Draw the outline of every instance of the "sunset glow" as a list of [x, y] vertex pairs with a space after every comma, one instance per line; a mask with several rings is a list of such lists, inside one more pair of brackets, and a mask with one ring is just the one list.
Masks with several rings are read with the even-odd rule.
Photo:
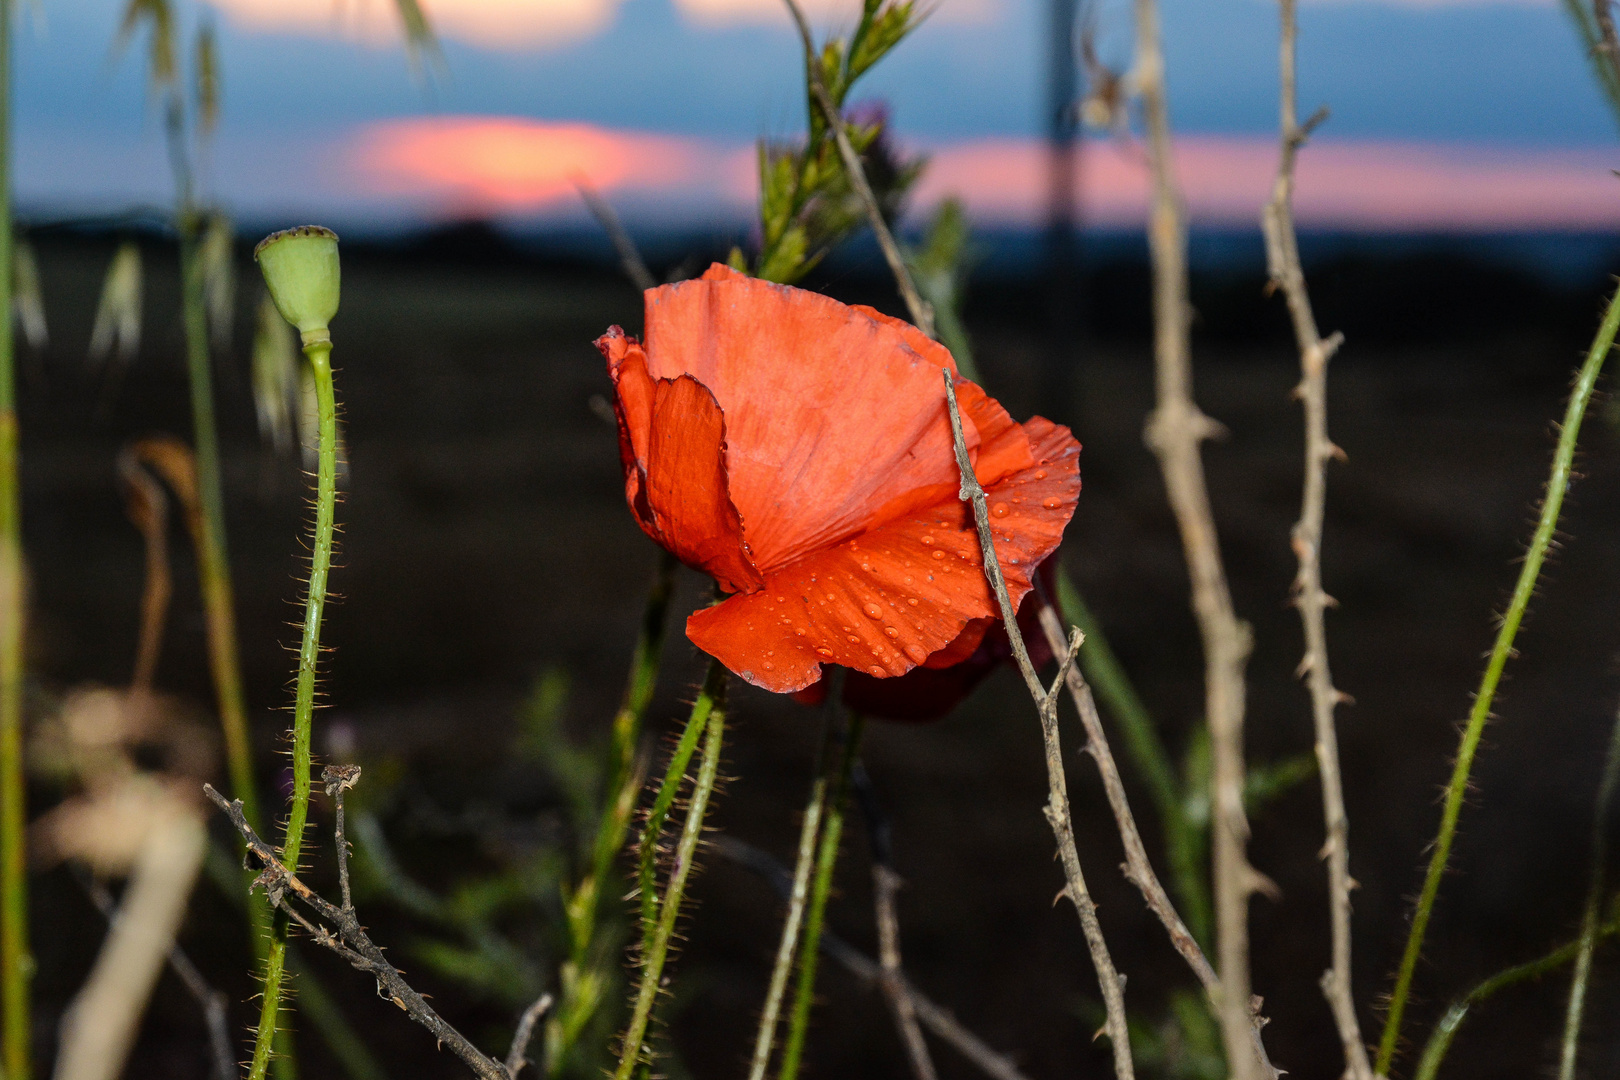
[[370, 126], [362, 133], [356, 164], [360, 181], [377, 194], [412, 197], [460, 212], [533, 212], [561, 199], [576, 199], [575, 178], [580, 176], [604, 191], [627, 187], [667, 189], [689, 185], [713, 159], [702, 144], [670, 137], [610, 131], [588, 125], [549, 123], [518, 118], [448, 117], [390, 121]]
[[[422, 5], [438, 35], [478, 46], [505, 51], [565, 44], [593, 36], [609, 25], [618, 7], [618, 0], [423, 0]], [[213, 0], [234, 23], [251, 30], [327, 35], [335, 32], [375, 44], [397, 42], [401, 37], [393, 0]]]
[[[604, 191], [635, 192], [641, 206], [700, 204], [738, 217], [750, 213], [757, 187], [751, 146], [515, 118], [451, 117], [386, 122], [364, 128], [352, 170], [363, 195], [397, 198], [451, 212], [526, 214], [572, 208], [574, 175], [582, 174]], [[1608, 171], [1620, 156], [1603, 151], [1528, 152], [1441, 144], [1314, 141], [1298, 164], [1298, 214], [1304, 224], [1380, 229], [1477, 228], [1606, 228], [1620, 226], [1620, 182]], [[1047, 161], [1045, 145], [1034, 139], [985, 139], [929, 147], [930, 162], [912, 202], [920, 208], [956, 194], [980, 222], [1035, 224], [1045, 212]], [[1177, 141], [1177, 165], [1193, 222], [1204, 224], [1252, 224], [1269, 193], [1276, 162], [1276, 145], [1268, 139], [1201, 136]], [[1138, 149], [1129, 144], [1090, 142], [1081, 159], [1081, 216], [1088, 224], [1140, 225], [1147, 209], [1147, 174]]]

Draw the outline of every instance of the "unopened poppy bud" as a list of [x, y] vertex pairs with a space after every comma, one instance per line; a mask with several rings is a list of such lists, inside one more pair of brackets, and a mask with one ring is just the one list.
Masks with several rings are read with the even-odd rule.
[[271, 234], [258, 244], [254, 253], [276, 306], [284, 318], [298, 328], [306, 346], [329, 340], [328, 323], [338, 310], [340, 278], [337, 235], [331, 230], [318, 226], [302, 226]]

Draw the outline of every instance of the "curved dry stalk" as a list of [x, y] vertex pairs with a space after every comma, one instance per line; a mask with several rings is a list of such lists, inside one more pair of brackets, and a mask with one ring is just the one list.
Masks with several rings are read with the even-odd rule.
[[960, 500], [972, 503], [987, 581], [996, 598], [1020, 673], [1039, 710], [1050, 790], [1044, 813], [1055, 835], [1066, 882], [1064, 892], [1076, 908], [1105, 1003], [1107, 1032], [1111, 1043], [1117, 1080], [1132, 1080], [1134, 1071], [1123, 999], [1123, 981], [1113, 965], [1078, 859], [1071, 818], [1056, 712], [1057, 698], [1084, 637], [1076, 630], [1065, 649], [1059, 672], [1050, 689], [1043, 687], [1027, 652], [994, 546], [986, 495], [976, 478], [968, 454], [951, 371], [942, 369], [960, 479]]
[[866, 210], [871, 227], [915, 325], [930, 338], [936, 337], [934, 311], [917, 289], [899, 247], [883, 217], [880, 206], [867, 178], [859, 157], [849, 139], [841, 112], [826, 89], [818, 64], [810, 27], [797, 0], [784, 0], [797, 27], [805, 54], [807, 78], [811, 95], [823, 112], [851, 185]]
[[1236, 616], [1223, 566], [1200, 453], [1200, 443], [1221, 430], [1193, 401], [1189, 334], [1190, 309], [1183, 209], [1174, 176], [1156, 0], [1136, 0], [1136, 82], [1147, 126], [1146, 148], [1152, 179], [1149, 242], [1152, 267], [1157, 404], [1145, 431], [1146, 442], [1159, 459], [1170, 503], [1181, 534], [1205, 656], [1206, 713], [1213, 755], [1210, 797], [1218, 967], [1222, 991], [1218, 1014], [1233, 1080], [1260, 1080], [1258, 1061], [1240, 1048], [1249, 1043], [1252, 1021], [1247, 901], [1266, 881], [1249, 864], [1246, 853], [1248, 825], [1243, 804], [1245, 669], [1251, 646], [1250, 628]]
[[1296, 0], [1280, 0], [1280, 158], [1272, 198], [1261, 213], [1271, 287], [1281, 290], [1287, 302], [1300, 355], [1302, 378], [1296, 392], [1305, 410], [1305, 466], [1301, 513], [1292, 533], [1292, 545], [1300, 566], [1293, 584], [1293, 600], [1302, 621], [1307, 650], [1299, 670], [1308, 680], [1315, 733], [1315, 749], [1322, 792], [1326, 840], [1323, 850], [1328, 866], [1332, 964], [1320, 983], [1335, 1020], [1350, 1080], [1371, 1080], [1372, 1071], [1358, 1021], [1351, 984], [1351, 912], [1348, 834], [1334, 710], [1345, 697], [1332, 684], [1323, 613], [1330, 602], [1322, 586], [1320, 554], [1324, 518], [1327, 462], [1344, 454], [1327, 436], [1326, 368], [1343, 338], [1337, 333], [1325, 340], [1320, 335], [1300, 261], [1293, 212], [1296, 155], [1314, 129], [1328, 115], [1321, 109], [1302, 125], [1297, 120], [1296, 40], [1297, 36]]

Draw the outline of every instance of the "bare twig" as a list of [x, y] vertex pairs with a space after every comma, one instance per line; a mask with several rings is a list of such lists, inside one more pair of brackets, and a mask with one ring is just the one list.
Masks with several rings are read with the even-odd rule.
[[[442, 1019], [389, 961], [360, 924], [352, 908], [340, 908], [321, 897], [282, 864], [274, 850], [259, 837], [244, 816], [241, 800], [227, 800], [210, 785], [204, 784], [204, 793], [227, 815], [244, 840], [249, 852], [263, 867], [256, 883], [264, 888], [272, 906], [280, 908], [306, 928], [316, 942], [346, 958], [355, 968], [374, 976], [380, 994], [403, 1010], [411, 1019], [429, 1031], [440, 1045], [446, 1045], [482, 1080], [511, 1080], [504, 1064], [484, 1054], [454, 1027]], [[336, 936], [327, 927], [313, 923], [290, 905], [289, 894], [314, 911], [323, 920], [336, 928]]]
[[1323, 850], [1328, 866], [1332, 963], [1319, 982], [1335, 1019], [1350, 1080], [1370, 1080], [1373, 1074], [1357, 1017], [1351, 983], [1351, 911], [1348, 833], [1334, 712], [1345, 697], [1332, 685], [1324, 613], [1330, 601], [1322, 586], [1320, 554], [1324, 520], [1327, 462], [1344, 454], [1328, 437], [1326, 381], [1328, 363], [1343, 339], [1337, 332], [1325, 340], [1320, 335], [1300, 261], [1293, 211], [1296, 158], [1310, 134], [1328, 115], [1324, 107], [1301, 125], [1297, 119], [1296, 0], [1280, 0], [1280, 157], [1272, 197], [1261, 213], [1271, 287], [1282, 291], [1290, 313], [1300, 357], [1301, 380], [1296, 392], [1305, 410], [1305, 465], [1301, 511], [1291, 537], [1299, 568], [1293, 584], [1293, 600], [1303, 623], [1306, 651], [1298, 671], [1308, 679], [1315, 733], [1315, 748], [1322, 793], [1326, 839]]
[[[902, 973], [899, 982], [900, 989], [910, 1001], [918, 1019], [940, 1039], [954, 1048], [993, 1080], [1028, 1080], [1009, 1057], [995, 1050], [961, 1025], [949, 1010], [934, 1002], [909, 982]], [[734, 837], [719, 834], [710, 843], [718, 854], [760, 875], [784, 898], [789, 896], [792, 886], [792, 876], [788, 868], [766, 852]], [[881, 985], [885, 975], [881, 964], [829, 931], [820, 938], [820, 949], [865, 983]]]
[[802, 9], [795, 0], [784, 0], [797, 26], [804, 51], [808, 82], [812, 96], [822, 111], [839, 153], [851, 186], [866, 210], [869, 222], [915, 325], [930, 338], [935, 337], [935, 320], [931, 305], [919, 294], [899, 247], [883, 217], [880, 205], [869, 183], [860, 159], [849, 138], [841, 112], [829, 93], [822, 78], [810, 28]]
[[1213, 844], [1218, 966], [1223, 992], [1218, 1012], [1233, 1080], [1260, 1080], [1255, 1057], [1238, 1049], [1249, 1041], [1251, 1022], [1248, 925], [1248, 899], [1264, 880], [1249, 865], [1246, 854], [1248, 827], [1243, 804], [1244, 669], [1251, 649], [1250, 628], [1236, 617], [1224, 572], [1200, 454], [1200, 443], [1221, 429], [1196, 406], [1192, 397], [1185, 225], [1179, 193], [1175, 185], [1156, 0], [1136, 0], [1136, 80], [1147, 128], [1146, 146], [1152, 180], [1149, 239], [1153, 276], [1157, 404], [1145, 431], [1147, 444], [1157, 454], [1184, 547], [1205, 656], [1206, 715], [1211, 737], [1213, 764], [1210, 797]]
[[619, 258], [621, 267], [636, 288], [644, 292], [657, 287], [657, 282], [612, 206], [594, 188], [582, 173], [573, 177], [573, 183], [591, 212], [608, 236]]
[[361, 773], [360, 765], [328, 765], [323, 768], [322, 777], [327, 795], [333, 799], [335, 804], [335, 847], [338, 864], [343, 911], [352, 911], [353, 907], [348, 864], [349, 846], [346, 837], [343, 793], [358, 783]]
[[905, 1047], [914, 1080], [936, 1080], [936, 1074], [929, 1051], [918, 1024], [916, 1006], [903, 988], [904, 979], [899, 940], [899, 929], [895, 895], [902, 883], [900, 876], [888, 865], [878, 861], [873, 869], [876, 916], [880, 947], [881, 985]]
[[[1090, 687], [1077, 665], [1067, 670], [1067, 686], [1089, 740], [1083, 751], [1091, 756], [1099, 769], [1127, 858], [1121, 868], [1127, 879], [1141, 891], [1149, 908], [1163, 924], [1172, 943], [1200, 981], [1212, 1006], [1219, 1007], [1221, 987], [1217, 974], [1172, 903], [1149, 861]], [[1042, 629], [1055, 655], [1066, 646], [1058, 614], [1043, 595], [1039, 616]], [[1267, 1056], [1260, 1033], [1265, 1021], [1255, 1014], [1251, 1019], [1251, 1041], [1263, 1071], [1270, 1077], [1278, 1074]]]
[[959, 499], [972, 504], [988, 584], [996, 597], [1018, 667], [1039, 710], [1050, 790], [1045, 813], [1056, 839], [1066, 881], [1065, 892], [1078, 912], [1105, 1003], [1108, 1030], [1117, 1080], [1128, 1080], [1134, 1076], [1123, 998], [1123, 982], [1113, 966], [1079, 863], [1069, 807], [1056, 712], [1058, 696], [1084, 637], [1077, 629], [1072, 634], [1056, 679], [1050, 689], [1044, 688], [1028, 654], [994, 546], [986, 495], [976, 478], [966, 445], [951, 371], [942, 369], [960, 479]]
[[[192, 961], [177, 944], [171, 944], [167, 958], [169, 965], [202, 1010], [208, 1032], [214, 1080], [234, 1080], [236, 1074], [235, 1057], [228, 1026], [228, 996], [210, 985]], [[117, 904], [103, 882], [86, 876], [83, 885], [96, 909], [111, 923], [119, 917]]]
[[535, 1030], [539, 1022], [550, 1009], [553, 1003], [553, 996], [549, 992], [544, 994], [525, 1010], [516, 1029], [505, 1063], [507, 1074], [515, 1080], [525, 1064], [530, 1064], [526, 1054]]
[[1609, 64], [1617, 79], [1620, 79], [1620, 37], [1617, 33], [1611, 9], [1611, 0], [1592, 0], [1594, 16], [1600, 39], [1597, 50]]

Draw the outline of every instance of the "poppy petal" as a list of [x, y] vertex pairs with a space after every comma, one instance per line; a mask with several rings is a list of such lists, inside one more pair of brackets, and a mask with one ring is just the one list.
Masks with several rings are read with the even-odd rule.
[[[881, 678], [903, 675], [958, 638], [972, 619], [993, 619], [998, 611], [983, 574], [971, 509], [953, 496], [766, 574], [764, 589], [695, 613], [686, 621], [689, 639], [747, 681], [777, 693], [797, 692], [818, 680], [824, 663], [838, 664]], [[1017, 605], [1030, 588], [1030, 573], [1058, 547], [1079, 493], [1078, 445], [1066, 429], [1037, 417], [1022, 427], [1030, 442], [1031, 464], [988, 488], [992, 534], [1012, 602]]]
[[728, 496], [724, 418], [711, 393], [694, 378], [653, 379], [647, 374], [643, 350], [620, 332], [616, 338], [611, 332], [597, 343], [607, 357], [616, 386], [616, 409], [621, 433], [621, 454], [625, 457], [627, 498], [645, 532], [687, 564], [711, 574], [725, 592], [741, 592], [758, 588], [764, 581], [746, 553], [741, 516]]
[[[877, 525], [890, 516], [916, 509], [919, 488], [931, 499], [957, 484], [949, 427], [939, 382], [941, 367], [954, 371], [948, 352], [898, 320], [853, 308], [818, 294], [769, 283], [717, 268], [698, 279], [650, 290], [646, 293], [647, 365], [654, 379], [692, 375], [711, 391], [726, 416], [730, 497], [742, 516], [752, 561], [767, 573]], [[970, 451], [978, 451], [977, 427], [969, 432]]]

